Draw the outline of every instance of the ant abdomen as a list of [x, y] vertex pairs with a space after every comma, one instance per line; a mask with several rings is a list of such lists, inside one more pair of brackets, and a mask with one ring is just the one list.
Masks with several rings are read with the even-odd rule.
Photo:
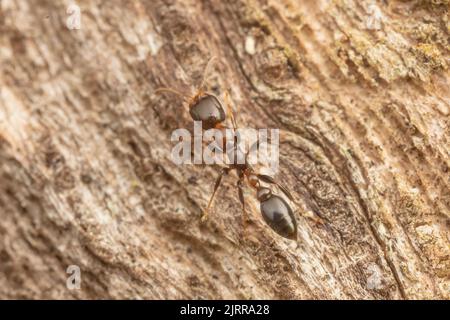
[[257, 196], [260, 203], [260, 209], [264, 220], [275, 232], [284, 237], [289, 239], [296, 240], [297, 236], [297, 224], [292, 210], [288, 203], [281, 197], [273, 194], [269, 188], [259, 188]]
[[208, 94], [201, 97], [198, 101], [194, 101], [190, 107], [190, 115], [194, 121], [202, 121], [203, 130], [207, 130], [213, 128], [219, 123], [225, 121], [226, 116], [222, 106], [219, 100], [213, 95]]

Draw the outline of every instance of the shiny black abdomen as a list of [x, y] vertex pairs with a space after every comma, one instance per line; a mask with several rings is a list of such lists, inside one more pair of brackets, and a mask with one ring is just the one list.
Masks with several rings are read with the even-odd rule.
[[215, 127], [219, 123], [224, 121], [226, 117], [225, 113], [221, 104], [219, 100], [215, 96], [211, 95], [204, 95], [196, 104], [191, 107], [190, 112], [191, 116], [194, 121], [202, 121], [202, 126], [204, 130], [207, 130]]
[[276, 232], [280, 235], [286, 238], [291, 239], [296, 239], [297, 235], [297, 226], [295, 218], [293, 214], [292, 210], [288, 204], [284, 199], [280, 197], [275, 195], [271, 195], [267, 200], [261, 202], [260, 206], [262, 215], [267, 224]]

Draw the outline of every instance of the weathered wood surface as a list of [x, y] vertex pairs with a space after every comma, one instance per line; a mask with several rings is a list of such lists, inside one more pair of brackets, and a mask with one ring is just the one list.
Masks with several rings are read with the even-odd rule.
[[[449, 133], [449, 0], [393, 1], [326, 0], [150, 1], [77, 1], [81, 9], [81, 30], [69, 30], [66, 25], [68, 1], [37, 1], [1, 0], [0, 13], [0, 298], [240, 298], [315, 299], [319, 298], [408, 299], [428, 298], [446, 299], [450, 298], [449, 189], [450, 138]], [[320, 212], [328, 221], [329, 229], [299, 215], [299, 245], [276, 236], [262, 221], [252, 189], [245, 189], [251, 217], [247, 239], [243, 241], [235, 174], [226, 177], [208, 222], [202, 226], [199, 219], [209, 197], [217, 168], [206, 166], [177, 166], [168, 159], [171, 151], [170, 133], [177, 128], [192, 128], [189, 115], [176, 96], [151, 94], [155, 88], [166, 85], [186, 90], [198, 83], [206, 63], [213, 54], [220, 58], [208, 81], [218, 95], [228, 88], [241, 126], [279, 128], [282, 132], [279, 180], [283, 180], [290, 188], [302, 211]], [[79, 265], [82, 279], [81, 290], [66, 289], [67, 266]]]

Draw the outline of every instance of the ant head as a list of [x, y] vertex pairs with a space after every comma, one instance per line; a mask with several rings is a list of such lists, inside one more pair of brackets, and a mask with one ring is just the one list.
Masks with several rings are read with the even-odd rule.
[[202, 121], [203, 129], [207, 130], [216, 127], [216, 125], [226, 120], [226, 116], [221, 104], [219, 100], [213, 95], [203, 93], [202, 95], [192, 100], [189, 106], [189, 111], [191, 116], [194, 121]]

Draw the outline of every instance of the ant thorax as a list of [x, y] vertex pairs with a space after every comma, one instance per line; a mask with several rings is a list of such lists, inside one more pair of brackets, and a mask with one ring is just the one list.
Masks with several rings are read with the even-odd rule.
[[194, 125], [193, 144], [191, 133], [185, 129], [177, 129], [172, 134], [171, 140], [177, 143], [172, 150], [172, 161], [177, 164], [214, 164], [244, 167], [257, 165], [270, 168], [271, 173], [274, 174], [278, 171], [279, 151], [279, 134], [277, 129], [264, 129], [240, 128], [235, 130], [228, 128], [215, 128], [203, 130], [201, 121], [194, 121]]
[[[236, 143], [236, 140], [233, 138], [234, 139], [226, 140], [226, 155], [228, 159], [230, 164], [245, 166], [250, 164], [247, 159], [246, 154], [245, 146], [241, 143]], [[228, 130], [230, 129], [226, 129], [224, 130]]]

